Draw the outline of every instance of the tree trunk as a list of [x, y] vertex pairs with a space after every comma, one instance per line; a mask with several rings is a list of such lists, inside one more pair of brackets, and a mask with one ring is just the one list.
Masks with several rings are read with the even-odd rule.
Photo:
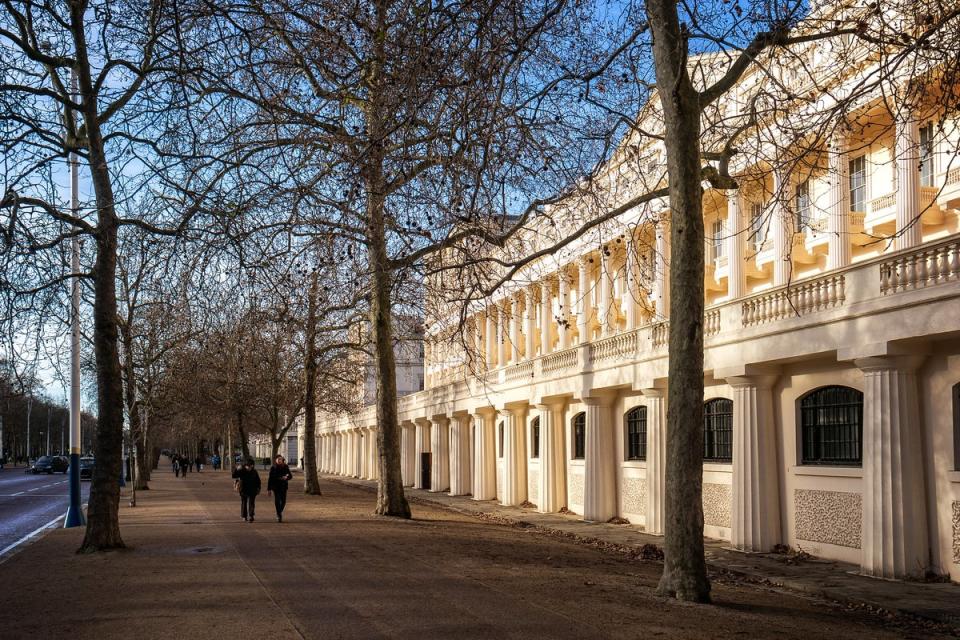
[[93, 268], [94, 292], [93, 316], [94, 326], [94, 344], [98, 389], [98, 422], [96, 431], [95, 452], [97, 463], [94, 468], [88, 502], [87, 527], [79, 552], [92, 552], [124, 547], [119, 528], [120, 475], [122, 471], [123, 423], [123, 385], [118, 346], [116, 286], [116, 261], [118, 222], [115, 210], [115, 201], [100, 128], [97, 96], [93, 86], [85, 38], [85, 17], [86, 3], [69, 2], [71, 27], [74, 43], [84, 124], [86, 128], [90, 173], [96, 200], [98, 220], [96, 239], [97, 255]]
[[135, 476], [134, 485], [135, 490], [148, 490], [147, 480], [148, 474], [143, 471], [145, 467], [146, 453], [142, 446], [143, 439], [143, 425], [141, 419], [140, 406], [136, 398], [137, 381], [133, 358], [133, 340], [130, 313], [126, 319], [118, 324], [123, 345], [123, 356], [122, 363], [126, 385], [124, 391], [131, 438], [136, 452], [135, 463], [138, 468], [138, 472]]
[[709, 602], [710, 590], [704, 555], [702, 493], [703, 421], [703, 364], [704, 236], [702, 210], [699, 97], [690, 80], [687, 69], [687, 40], [681, 29], [674, 0], [648, 0], [647, 10], [654, 43], [653, 48], [657, 85], [663, 107], [670, 196], [671, 218], [668, 408], [666, 454], [664, 546], [664, 572], [658, 587], [659, 593], [690, 601]]
[[379, 471], [376, 514], [408, 518], [412, 515], [403, 490], [400, 462], [400, 434], [397, 412], [396, 368], [393, 347], [392, 304], [393, 275], [387, 250], [385, 231], [385, 215], [384, 138], [385, 134], [382, 79], [387, 33], [388, 11], [382, 1], [375, 3], [377, 25], [367, 79], [369, 95], [365, 116], [370, 140], [362, 172], [367, 194], [367, 239], [371, 271], [370, 319], [377, 377], [376, 387], [378, 463]]
[[314, 268], [308, 295], [308, 305], [305, 332], [304, 405], [305, 412], [304, 421], [304, 445], [303, 449], [304, 470], [304, 493], [310, 495], [321, 495], [317, 470], [316, 451], [316, 409], [315, 402], [317, 369], [316, 354], [317, 311], [318, 275], [318, 269]]
[[238, 412], [238, 422], [237, 426], [242, 450], [243, 460], [245, 461], [251, 457], [246, 433], [244, 429], [243, 418], [243, 412]]

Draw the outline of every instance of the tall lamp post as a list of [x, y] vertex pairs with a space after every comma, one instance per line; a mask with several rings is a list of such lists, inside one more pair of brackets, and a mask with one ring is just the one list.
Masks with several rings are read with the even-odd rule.
[[[70, 399], [70, 438], [69, 494], [70, 502], [64, 520], [64, 529], [86, 525], [81, 503], [80, 476], [80, 450], [81, 446], [80, 431], [80, 323], [79, 319], [80, 305], [80, 239], [74, 234], [71, 243], [71, 269], [73, 276], [71, 283], [71, 372]], [[71, 210], [74, 217], [79, 217], [79, 165], [76, 153], [72, 150], [69, 157], [71, 180]], [[78, 93], [78, 81], [76, 70], [71, 68], [71, 98], [75, 99]]]

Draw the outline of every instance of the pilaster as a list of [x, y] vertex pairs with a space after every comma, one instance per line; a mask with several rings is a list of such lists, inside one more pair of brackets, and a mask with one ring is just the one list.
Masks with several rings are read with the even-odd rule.
[[510, 300], [511, 305], [509, 325], [510, 333], [510, 362], [515, 365], [519, 362], [521, 345], [520, 340], [520, 314], [519, 295], [514, 295]]
[[772, 386], [776, 379], [774, 375], [733, 377], [725, 379], [733, 391], [733, 496], [731, 532], [732, 545], [741, 550], [766, 552], [781, 541], [779, 485], [775, 427], [773, 415]]
[[551, 288], [549, 280], [543, 280], [540, 284], [540, 355], [546, 355], [550, 353], [551, 337], [551, 327], [552, 321], [550, 300], [551, 302]]
[[897, 181], [895, 190], [896, 210], [896, 230], [895, 249], [900, 250], [919, 245], [921, 241], [920, 204], [920, 182], [919, 167], [920, 161], [919, 138], [919, 124], [914, 114], [905, 105], [902, 116], [897, 117], [895, 124], [895, 152]]
[[562, 404], [536, 404], [540, 423], [540, 466], [538, 510], [543, 513], [556, 512], [566, 506], [566, 468], [564, 450]]
[[435, 416], [432, 421], [431, 434], [431, 449], [432, 455], [430, 492], [441, 492], [449, 490], [450, 486], [449, 481], [449, 419], [444, 416]]
[[774, 194], [773, 198], [770, 225], [774, 253], [773, 270], [773, 286], [781, 286], [787, 284], [791, 274], [791, 250], [792, 226], [788, 212], [788, 206], [789, 176], [783, 171], [774, 171]]
[[570, 317], [570, 285], [569, 276], [565, 267], [562, 267], [558, 276], [558, 291], [559, 313], [558, 332], [559, 350], [567, 349], [570, 345], [570, 335], [571, 333], [569, 325]]
[[450, 427], [450, 496], [464, 495], [470, 493], [470, 444], [469, 439], [470, 433], [469, 420], [467, 416], [452, 416]]
[[666, 439], [666, 393], [664, 389], [648, 388], [642, 390], [647, 408], [647, 443], [646, 482], [647, 498], [645, 532], [655, 535], [663, 535], [665, 515]]
[[407, 423], [401, 423], [401, 466], [402, 482], [404, 486], [413, 486], [415, 475], [416, 461], [415, 463], [416, 453], [415, 427]]
[[584, 521], [605, 522], [616, 515], [616, 493], [613, 431], [608, 398], [583, 398], [586, 408], [585, 458], [584, 471]]
[[732, 300], [743, 296], [745, 289], [744, 256], [744, 238], [745, 234], [744, 215], [744, 208], [741, 195], [739, 190], [728, 190], [727, 195], [727, 220], [726, 233], [728, 273], [728, 297]]
[[492, 416], [482, 412], [476, 412], [472, 414], [474, 429], [473, 500], [490, 500], [496, 498], [496, 460], [493, 423]]
[[524, 289], [524, 326], [525, 360], [531, 360], [536, 357], [535, 348], [535, 339], [534, 335], [535, 327], [536, 308], [534, 300], [535, 297], [533, 287], [528, 287]]
[[499, 411], [504, 422], [503, 485], [502, 505], [507, 506], [518, 506], [527, 500], [525, 441], [524, 434], [524, 420], [525, 410], [517, 408], [509, 408]]
[[422, 454], [431, 452], [431, 443], [430, 439], [431, 425], [430, 421], [425, 418], [419, 418], [415, 420], [416, 427], [415, 431], [416, 435], [416, 450], [413, 487], [419, 489], [423, 489], [423, 458]]
[[590, 341], [590, 331], [589, 333], [591, 309], [590, 300], [589, 275], [589, 264], [587, 256], [581, 256], [578, 260], [578, 281], [577, 290], [579, 311], [577, 320], [579, 339], [579, 344], [584, 344]]
[[669, 316], [669, 292], [670, 288], [669, 281], [670, 247], [669, 237], [670, 233], [668, 220], [664, 218], [656, 222], [655, 229], [654, 282], [654, 301], [656, 318], [660, 321], [666, 320]]
[[863, 472], [863, 534], [861, 567], [865, 574], [885, 578], [922, 577], [930, 563], [921, 435], [916, 377], [915, 372], [921, 361], [919, 357], [894, 356], [857, 359], [855, 363], [864, 373], [863, 441], [862, 458]]
[[849, 159], [847, 155], [846, 138], [837, 133], [832, 140], [829, 158], [830, 186], [829, 210], [827, 222], [828, 240], [827, 270], [846, 267], [851, 261], [851, 241], [848, 220], [850, 207], [849, 194]]

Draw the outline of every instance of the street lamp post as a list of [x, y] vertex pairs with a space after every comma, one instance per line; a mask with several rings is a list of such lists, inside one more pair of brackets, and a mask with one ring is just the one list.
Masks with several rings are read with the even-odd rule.
[[30, 466], [31, 444], [30, 432], [32, 413], [32, 390], [28, 397], [27, 404], [26, 435], [26, 458], [27, 466]]
[[[82, 510], [81, 501], [79, 460], [81, 443], [80, 436], [80, 323], [79, 319], [80, 305], [80, 247], [79, 238], [74, 234], [71, 243], [71, 271], [73, 275], [71, 282], [71, 376], [70, 399], [70, 439], [69, 493], [70, 501], [64, 520], [64, 528], [70, 528], [85, 525], [85, 518]], [[69, 157], [71, 180], [71, 210], [74, 218], [79, 217], [79, 165], [76, 153], [72, 150]], [[78, 81], [76, 70], [71, 68], [71, 98], [75, 100], [78, 93]]]

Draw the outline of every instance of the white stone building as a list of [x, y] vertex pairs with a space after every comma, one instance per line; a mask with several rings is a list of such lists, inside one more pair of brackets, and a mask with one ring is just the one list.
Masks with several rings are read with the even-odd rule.
[[[883, 97], [898, 96], [895, 84], [859, 97], [842, 124], [792, 162], [772, 166], [761, 144], [738, 160], [739, 191], [704, 193], [706, 284], [703, 502], [706, 534], [745, 550], [767, 551], [778, 543], [861, 566], [865, 574], [901, 578], [930, 570], [960, 580], [960, 162], [957, 116], [943, 112], [935, 95], [924, 104], [891, 106]], [[428, 337], [425, 390], [400, 399], [404, 483], [510, 505], [530, 502], [546, 513], [566, 508], [593, 522], [619, 516], [655, 535], [663, 532], [669, 269], [669, 208], [663, 200], [632, 210], [536, 264], [492, 298], [472, 308], [465, 327], [437, 317]], [[375, 478], [375, 413], [370, 409], [324, 422], [318, 440], [321, 471]], [[824, 83], [833, 82], [830, 100], [867, 76], [872, 60], [862, 59], [839, 73], [826, 45], [800, 51]], [[630, 182], [614, 158], [607, 174], [611, 201], [629, 197], [632, 184], [657, 171], [658, 150], [653, 144], [638, 151], [652, 159]], [[724, 109], [737, 109], [763, 79], [748, 73]], [[453, 331], [476, 348], [459, 351], [439, 338]], [[783, 91], [803, 91], [805, 81], [785, 70]]]

